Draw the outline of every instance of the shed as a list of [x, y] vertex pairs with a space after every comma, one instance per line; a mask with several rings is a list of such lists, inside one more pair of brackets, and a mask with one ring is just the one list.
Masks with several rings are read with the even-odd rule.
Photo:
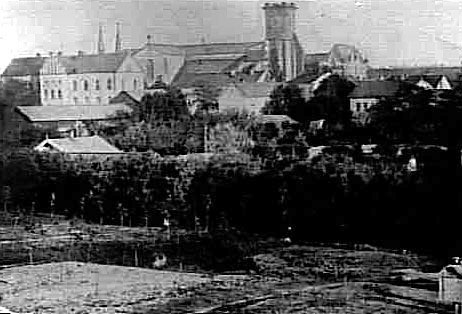
[[443, 268], [439, 273], [439, 292], [438, 297], [439, 301], [445, 302], [456, 303], [462, 303], [462, 265], [458, 264], [456, 265], [448, 265]]

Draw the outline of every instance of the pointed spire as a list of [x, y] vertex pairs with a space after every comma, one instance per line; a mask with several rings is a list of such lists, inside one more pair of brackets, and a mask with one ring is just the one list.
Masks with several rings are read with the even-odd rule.
[[104, 41], [103, 36], [103, 29], [102, 25], [99, 25], [98, 43], [98, 53], [104, 53], [105, 49]]
[[120, 29], [120, 24], [118, 21], [116, 24], [116, 34], [115, 47], [115, 51], [117, 52], [121, 51], [122, 48], [121, 47]]

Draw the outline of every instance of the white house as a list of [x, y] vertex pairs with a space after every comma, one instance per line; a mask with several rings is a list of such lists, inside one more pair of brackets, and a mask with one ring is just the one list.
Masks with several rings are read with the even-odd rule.
[[110, 144], [104, 139], [98, 136], [92, 136], [88, 137], [75, 137], [52, 139], [45, 139], [33, 149], [40, 152], [62, 153], [69, 154], [79, 154], [77, 155], [86, 154], [119, 154], [123, 153], [123, 152]]

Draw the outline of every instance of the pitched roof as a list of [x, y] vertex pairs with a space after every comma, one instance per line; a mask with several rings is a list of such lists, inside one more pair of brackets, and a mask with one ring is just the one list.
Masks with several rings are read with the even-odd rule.
[[258, 115], [256, 119], [257, 122], [266, 124], [267, 123], [284, 123], [295, 124], [299, 123], [286, 115]]
[[66, 69], [66, 72], [69, 74], [84, 73], [101, 72], [107, 72], [112, 73], [117, 71], [122, 63], [129, 54], [125, 51], [121, 51], [123, 52], [111, 53], [96, 54], [77, 56], [64, 56], [60, 57], [60, 61]]
[[78, 121], [101, 120], [107, 120], [113, 118], [118, 112], [122, 111], [128, 113], [132, 112], [131, 108], [123, 104], [114, 104], [110, 105], [78, 106], [73, 105], [55, 106], [19, 106], [15, 109], [28, 120], [32, 122], [42, 122], [65, 121]]
[[235, 83], [236, 88], [240, 90], [243, 94], [245, 97], [252, 98], [264, 98], [269, 97], [269, 96], [274, 89], [278, 84], [277, 83], [265, 82], [256, 82], [252, 83]]
[[394, 81], [358, 81], [354, 89], [349, 96], [351, 98], [365, 98], [386, 97], [395, 96], [401, 85], [400, 82]]
[[327, 62], [329, 58], [330, 54], [329, 52], [324, 52], [320, 53], [310, 53], [305, 55], [305, 63], [307, 64], [314, 63]]
[[462, 279], [462, 265], [446, 265], [448, 266], [444, 267], [442, 271], [445, 271], [447, 276], [449, 275], [457, 278]]
[[43, 141], [38, 145], [33, 150], [40, 151], [56, 151], [69, 154], [119, 154], [123, 152], [110, 144], [104, 139], [100, 137], [95, 135], [96, 136], [86, 137], [63, 138], [55, 139], [47, 139]]
[[13, 59], [4, 71], [2, 76], [21, 76], [34, 75], [38, 75], [41, 68], [44, 62], [44, 57], [27, 57], [25, 58], [17, 58]]
[[250, 49], [250, 48], [255, 47], [264, 43], [265, 42], [259, 41], [261, 42], [252, 42], [230, 43], [219, 43], [201, 44], [181, 45], [177, 46], [181, 48], [185, 51], [186, 56], [198, 55], [215, 54], [237, 54], [244, 53]]

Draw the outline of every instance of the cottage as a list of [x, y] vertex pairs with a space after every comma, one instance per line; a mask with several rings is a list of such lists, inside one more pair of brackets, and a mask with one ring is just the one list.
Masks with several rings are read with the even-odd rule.
[[438, 297], [439, 301], [445, 302], [458, 303], [462, 303], [462, 265], [458, 264], [452, 264], [443, 268], [439, 273], [439, 292]]

